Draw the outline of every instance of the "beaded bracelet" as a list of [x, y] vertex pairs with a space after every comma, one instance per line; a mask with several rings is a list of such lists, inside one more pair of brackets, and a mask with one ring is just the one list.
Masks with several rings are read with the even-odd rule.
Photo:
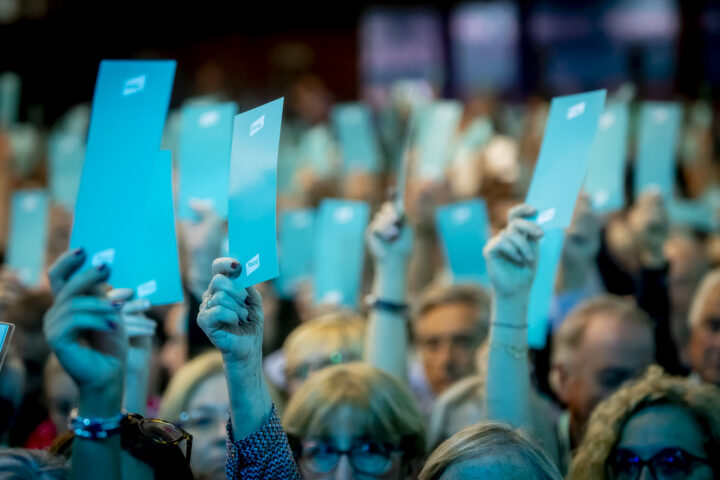
[[69, 429], [78, 437], [93, 440], [104, 439], [112, 435], [120, 432], [122, 420], [126, 415], [122, 412], [110, 418], [92, 417], [79, 417], [77, 407], [71, 413], [69, 424]]

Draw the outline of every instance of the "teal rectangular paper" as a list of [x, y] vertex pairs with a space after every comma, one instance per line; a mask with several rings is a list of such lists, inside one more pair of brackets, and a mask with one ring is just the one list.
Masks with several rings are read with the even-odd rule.
[[142, 176], [125, 164], [122, 169], [116, 164], [109, 179], [106, 175], [96, 178], [85, 175], [82, 182], [88, 182], [78, 198], [70, 246], [84, 248], [88, 254], [88, 264], [95, 267], [105, 263], [111, 267], [110, 284], [115, 288], [127, 288], [135, 290], [137, 296], [147, 298], [154, 304], [175, 303], [183, 299], [180, 277], [172, 192], [171, 157], [169, 151], [155, 151], [135, 155], [145, 166]]
[[564, 233], [562, 229], [545, 230], [545, 234], [539, 243], [539, 255], [536, 274], [531, 290], [528, 311], [528, 343], [530, 348], [541, 349], [545, 347], [547, 337], [550, 308], [555, 288], [555, 282], [563, 247]]
[[416, 146], [418, 154], [416, 172], [421, 179], [436, 180], [444, 176], [446, 166], [450, 158], [450, 146], [462, 114], [462, 105], [456, 101], [439, 101], [430, 103], [418, 105], [415, 112], [417, 120], [417, 139]]
[[625, 198], [624, 191], [629, 119], [628, 105], [624, 103], [612, 103], [607, 105], [599, 120], [598, 129], [590, 154], [590, 160], [584, 184], [584, 189], [588, 194], [595, 210], [599, 213], [607, 213], [624, 208]]
[[598, 127], [598, 122], [603, 110], [606, 93], [605, 89], [573, 95], [553, 98], [542, 144], [530, 187], [525, 202], [538, 210], [536, 222], [545, 229], [565, 228], [569, 226], [577, 198], [585, 176], [590, 158], [590, 153]]
[[276, 284], [281, 295], [285, 298], [291, 298], [296, 294], [299, 284], [304, 281], [311, 279], [313, 270], [313, 261], [315, 230], [315, 211], [311, 209], [293, 209], [282, 211], [280, 221], [280, 240], [279, 265], [280, 275]]
[[357, 307], [362, 277], [364, 254], [364, 234], [369, 218], [369, 206], [364, 202], [348, 201], [336, 199], [325, 199], [320, 204], [317, 221], [314, 260], [314, 299], [316, 304], [332, 304], [352, 308]]
[[51, 200], [69, 212], [73, 211], [77, 197], [85, 154], [85, 139], [81, 135], [74, 132], [66, 132], [57, 130], [50, 135], [48, 143], [49, 177], [50, 192]]
[[636, 196], [649, 188], [658, 189], [665, 199], [671, 198], [674, 193], [675, 161], [678, 141], [682, 118], [682, 109], [679, 103], [673, 102], [645, 102], [641, 105], [637, 155], [634, 176], [634, 192]]
[[133, 161], [132, 153], [158, 151], [166, 118], [173, 82], [176, 62], [168, 60], [154, 61], [103, 60], [100, 65], [94, 96], [88, 138], [86, 161], [102, 158], [125, 163]]
[[243, 287], [257, 284], [277, 277], [279, 273], [278, 262], [276, 223], [277, 171], [277, 163], [284, 99], [282, 98], [236, 116], [234, 122], [230, 174], [228, 227], [230, 256], [241, 262], [242, 268], [240, 282]]
[[17, 190], [12, 194], [10, 224], [6, 263], [11, 270], [15, 271], [22, 284], [31, 287], [38, 286], [41, 280], [44, 269], [47, 234], [48, 210], [48, 197], [46, 192], [40, 189]]
[[367, 106], [361, 103], [347, 103], [334, 106], [331, 115], [332, 123], [339, 141], [344, 171], [348, 173], [353, 172], [364, 172], [377, 173], [380, 168], [380, 153], [378, 141], [374, 128], [371, 111]]
[[446, 263], [450, 268], [454, 282], [477, 282], [483, 284], [488, 284], [487, 268], [483, 254], [483, 249], [489, 236], [489, 228], [488, 217], [485, 202], [478, 199], [442, 206], [436, 211], [436, 222], [439, 234], [442, 240]]
[[203, 202], [211, 206], [222, 219], [227, 217], [229, 176], [234, 117], [237, 113], [239, 107], [233, 102], [185, 106], [181, 112], [181, 127], [179, 147], [179, 172], [180, 176], [179, 189], [180, 194], [179, 205], [179, 218], [195, 220], [196, 216], [190, 206], [191, 200]]

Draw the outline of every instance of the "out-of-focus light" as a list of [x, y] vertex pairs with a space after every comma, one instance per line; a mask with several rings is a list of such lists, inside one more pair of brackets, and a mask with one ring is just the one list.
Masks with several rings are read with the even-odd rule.
[[20, 0], [0, 0], [0, 24], [10, 24], [16, 21], [20, 16]]

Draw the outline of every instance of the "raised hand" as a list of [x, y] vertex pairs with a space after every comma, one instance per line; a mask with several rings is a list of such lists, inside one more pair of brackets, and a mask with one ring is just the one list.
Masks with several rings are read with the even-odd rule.
[[213, 277], [208, 288], [203, 295], [203, 299], [198, 317], [198, 323], [210, 340], [222, 353], [226, 363], [235, 364], [243, 364], [253, 361], [261, 361], [264, 317], [261, 294], [253, 287], [241, 288], [238, 280], [241, 270], [240, 262], [231, 258], [218, 258], [212, 264]]
[[[114, 405], [121, 400], [127, 349], [127, 340], [118, 311], [101, 292], [101, 287], [110, 275], [109, 266], [103, 265], [76, 274], [86, 258], [83, 250], [77, 250], [62, 254], [49, 271], [49, 280], [56, 299], [44, 318], [44, 331], [48, 342], [63, 367], [76, 383], [80, 391], [81, 401], [85, 398], [90, 409], [95, 410], [93, 403], [97, 403], [98, 414], [117, 414], [121, 405]], [[88, 400], [96, 397], [108, 399], [108, 402], [93, 402]]]
[[408, 261], [412, 250], [412, 229], [408, 226], [405, 218], [400, 217], [396, 211], [393, 202], [386, 202], [378, 212], [369, 226], [367, 232], [367, 241], [375, 262], [380, 264], [388, 260], [394, 259]]
[[533, 281], [538, 254], [538, 241], [543, 235], [543, 230], [536, 224], [528, 219], [536, 213], [535, 208], [523, 204], [515, 207], [509, 212], [509, 224], [502, 232], [491, 239], [485, 247], [484, 252], [492, 285], [496, 296], [507, 297], [518, 295], [528, 296]]
[[659, 268], [665, 264], [663, 249], [669, 235], [669, 223], [668, 214], [661, 193], [651, 191], [641, 194], [631, 209], [628, 216], [628, 223], [633, 234], [641, 265], [646, 268]]

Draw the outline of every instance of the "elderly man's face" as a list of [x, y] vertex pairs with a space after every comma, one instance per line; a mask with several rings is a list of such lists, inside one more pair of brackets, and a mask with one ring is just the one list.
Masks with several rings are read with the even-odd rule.
[[720, 386], [720, 282], [706, 298], [700, 321], [691, 331], [690, 346], [690, 359], [693, 370], [706, 382]]

